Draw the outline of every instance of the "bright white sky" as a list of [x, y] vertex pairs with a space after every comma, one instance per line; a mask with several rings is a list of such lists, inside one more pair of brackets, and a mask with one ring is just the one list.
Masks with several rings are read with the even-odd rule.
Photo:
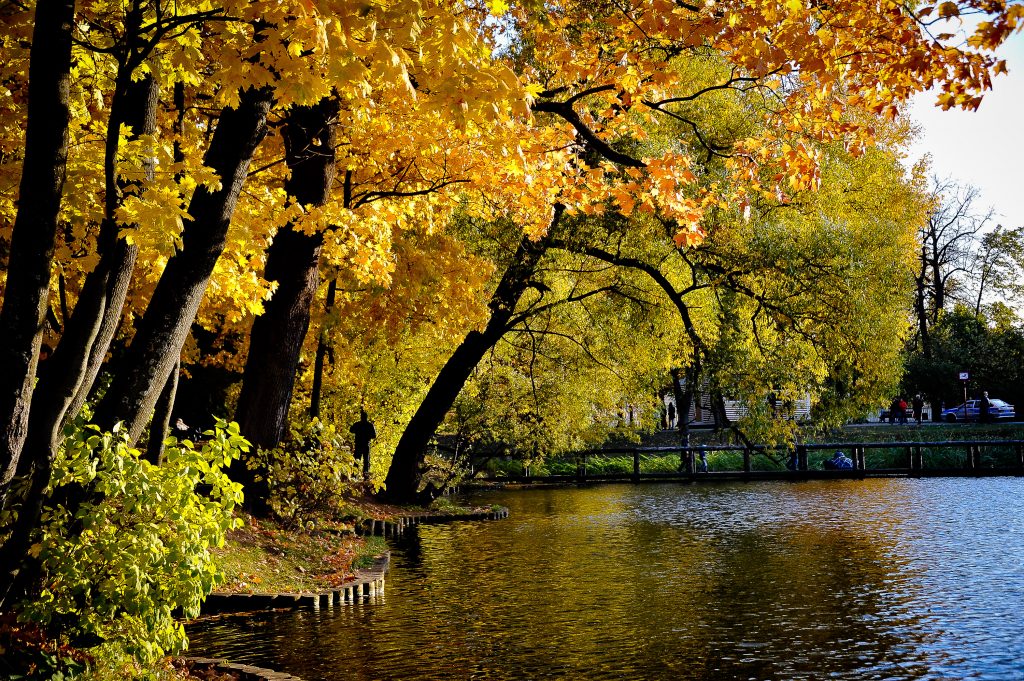
[[921, 126], [921, 136], [910, 152], [909, 165], [927, 153], [932, 155], [932, 172], [941, 177], [950, 177], [962, 184], [974, 185], [982, 192], [976, 205], [980, 210], [991, 206], [996, 211], [996, 222], [1008, 227], [1024, 226], [1024, 35], [1018, 33], [1011, 38], [999, 53], [1007, 62], [1009, 74], [994, 78], [992, 90], [986, 94], [978, 112], [943, 111], [934, 105], [935, 95], [930, 93], [920, 94], [911, 104], [911, 115]]

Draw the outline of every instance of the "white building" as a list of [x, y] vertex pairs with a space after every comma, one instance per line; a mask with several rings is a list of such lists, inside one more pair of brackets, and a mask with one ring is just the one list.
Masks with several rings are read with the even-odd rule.
[[[688, 413], [690, 425], [713, 425], [715, 421], [711, 407], [712, 401], [710, 393], [702, 391], [695, 394]], [[678, 412], [674, 392], [670, 389], [665, 391], [662, 398], [663, 404], [667, 418], [667, 427], [672, 428], [677, 427], [678, 419]], [[726, 415], [730, 422], [737, 421], [746, 414], [746, 408], [740, 401], [725, 399], [724, 404]], [[811, 400], [809, 393], [795, 403], [793, 417], [799, 421], [810, 418]]]

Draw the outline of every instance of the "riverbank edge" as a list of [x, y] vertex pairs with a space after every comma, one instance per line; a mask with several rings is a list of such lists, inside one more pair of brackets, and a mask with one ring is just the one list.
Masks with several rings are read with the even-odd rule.
[[[370, 567], [356, 570], [354, 579], [340, 586], [308, 592], [214, 592], [208, 595], [202, 606], [200, 617], [253, 612], [278, 609], [310, 608], [315, 610], [370, 600], [384, 594], [385, 577], [390, 565], [390, 551], [376, 557]], [[387, 538], [396, 538], [403, 535], [407, 529], [416, 525], [468, 521], [500, 520], [508, 518], [509, 510], [503, 506], [460, 512], [410, 512], [394, 516], [388, 519], [366, 519], [355, 526], [355, 534], [362, 536], [381, 536]]]
[[[309, 607], [315, 610], [364, 601], [372, 601], [384, 594], [385, 575], [390, 570], [390, 551], [375, 558], [373, 566], [356, 571], [355, 580], [338, 588], [312, 593], [252, 593], [226, 592], [209, 594], [203, 604], [200, 618], [205, 619], [223, 616], [241, 616], [269, 610]], [[508, 519], [509, 508], [496, 506], [486, 510], [477, 510], [459, 513], [408, 513], [385, 520], [367, 519], [355, 529], [357, 534], [382, 536], [394, 538], [403, 535], [407, 528], [422, 524], [436, 524], [460, 521], [475, 521]], [[269, 669], [231, 662], [225, 659], [187, 656], [180, 656], [176, 658], [192, 667], [213, 670], [236, 676], [239, 681], [304, 681], [300, 677]]]
[[390, 552], [375, 558], [372, 566], [355, 571], [355, 579], [338, 587], [309, 593], [265, 592], [254, 593], [246, 592], [215, 592], [208, 595], [202, 606], [200, 616], [243, 613], [279, 609], [293, 609], [307, 606], [315, 610], [345, 603], [353, 603], [374, 598], [384, 593], [385, 576], [390, 566]]
[[210, 670], [235, 676], [240, 681], [303, 681], [301, 677], [265, 668], [230, 662], [224, 659], [197, 657], [182, 657], [178, 659], [187, 664], [190, 669]]

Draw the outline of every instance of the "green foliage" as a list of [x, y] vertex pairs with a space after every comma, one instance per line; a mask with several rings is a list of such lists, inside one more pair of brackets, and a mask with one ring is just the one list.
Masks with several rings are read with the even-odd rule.
[[222, 578], [211, 558], [210, 547], [223, 545], [225, 533], [237, 524], [231, 511], [241, 500], [241, 487], [228, 479], [225, 468], [249, 446], [234, 423], [218, 422], [198, 451], [192, 442], [169, 439], [163, 466], [156, 466], [143, 459], [117, 427], [111, 434], [78, 422], [68, 428], [54, 467], [49, 504], [45, 507], [40, 534], [30, 553], [39, 560], [43, 587], [37, 598], [24, 604], [23, 615], [60, 639], [81, 645], [103, 641], [98, 652], [116, 656], [118, 650], [147, 664], [186, 645], [185, 632], [175, 615], [197, 616], [203, 599]]
[[438, 454], [430, 454], [425, 457], [421, 479], [422, 488], [432, 488], [441, 492], [446, 493], [458, 487], [469, 472], [462, 457], [456, 456], [449, 457]]
[[919, 351], [914, 352], [907, 358], [907, 373], [902, 384], [907, 395], [919, 391], [932, 400], [942, 400], [948, 407], [963, 402], [963, 385], [958, 379], [959, 372], [966, 371], [972, 376], [968, 388], [970, 397], [980, 397], [981, 390], [987, 390], [991, 397], [1003, 399], [1015, 405], [1019, 415], [1024, 405], [1024, 326], [1011, 316], [995, 314], [993, 320], [984, 314], [977, 314], [960, 305], [954, 311], [942, 315], [931, 331], [931, 349], [930, 357]]
[[293, 526], [310, 525], [317, 517], [341, 515], [344, 497], [352, 491], [360, 471], [344, 437], [338, 433], [335, 426], [314, 419], [300, 427], [291, 429], [289, 440], [276, 448], [258, 450], [255, 457], [250, 458], [248, 465], [267, 471], [270, 494], [270, 505], [275, 514]]

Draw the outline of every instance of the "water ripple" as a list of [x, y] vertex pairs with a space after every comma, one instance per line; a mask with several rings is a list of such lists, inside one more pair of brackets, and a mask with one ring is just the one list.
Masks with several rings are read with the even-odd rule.
[[508, 521], [423, 527], [393, 547], [393, 569], [383, 603], [207, 624], [190, 630], [194, 651], [281, 669], [311, 679], [895, 679], [1024, 679], [1024, 482], [1020, 479], [895, 479], [791, 483], [619, 486], [516, 492], [485, 498], [511, 507]]

